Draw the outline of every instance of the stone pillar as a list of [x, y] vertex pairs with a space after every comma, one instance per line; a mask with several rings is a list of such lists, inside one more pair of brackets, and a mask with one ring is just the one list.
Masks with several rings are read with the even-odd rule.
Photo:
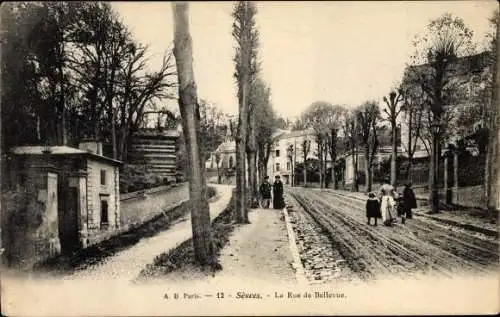
[[1, 211], [8, 213], [7, 224], [5, 230], [9, 230], [11, 239], [6, 243], [5, 247], [9, 255], [9, 265], [16, 267], [30, 269], [37, 263], [60, 253], [61, 247], [59, 238], [58, 201], [57, 185], [58, 179], [57, 174], [45, 171], [30, 169], [29, 177], [27, 180], [30, 184], [25, 192], [16, 193], [17, 197], [12, 197], [6, 204], [6, 208]]
[[454, 178], [453, 176], [454, 182], [454, 196], [452, 201], [456, 204], [460, 203], [458, 201], [458, 155], [457, 151], [454, 151], [453, 154], [453, 166]]
[[83, 175], [75, 176], [69, 178], [70, 186], [77, 188], [78, 198], [78, 222], [79, 238], [80, 244], [82, 248], [86, 248], [88, 245], [88, 220], [87, 197], [87, 178]]

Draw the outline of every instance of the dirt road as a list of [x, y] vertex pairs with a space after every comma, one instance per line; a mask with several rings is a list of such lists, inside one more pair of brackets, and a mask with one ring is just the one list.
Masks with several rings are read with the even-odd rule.
[[[339, 276], [345, 275], [363, 280], [367, 280], [383, 276], [406, 276], [422, 274], [434, 274], [451, 277], [460, 274], [486, 274], [498, 270], [499, 256], [497, 240], [443, 225], [424, 217], [415, 217], [404, 224], [398, 223], [394, 227], [371, 226], [366, 223], [365, 212], [365, 202], [344, 192], [321, 191], [320, 190], [302, 189], [290, 189], [289, 202], [296, 210], [295, 221], [302, 223], [302, 227], [295, 225], [299, 238], [304, 236], [303, 230], [309, 230], [301, 246], [302, 250], [314, 258], [309, 265], [315, 276], [321, 276], [317, 271], [332, 271], [331, 260], [342, 264], [334, 266], [333, 271], [342, 271]], [[316, 240], [324, 242], [304, 247], [312, 235]], [[325, 244], [336, 252], [325, 252]], [[316, 265], [326, 262], [330, 265]], [[323, 248], [316, 253], [315, 248]], [[310, 229], [305, 229], [307, 222]]]

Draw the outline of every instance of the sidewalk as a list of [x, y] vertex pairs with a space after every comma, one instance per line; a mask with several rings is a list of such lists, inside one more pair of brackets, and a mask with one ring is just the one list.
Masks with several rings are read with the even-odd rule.
[[249, 219], [251, 223], [236, 227], [230, 238], [229, 244], [222, 251], [220, 257], [220, 264], [224, 267], [222, 271], [216, 274], [213, 280], [214, 283], [225, 280], [232, 281], [232, 283], [248, 285], [261, 283], [272, 284], [295, 284], [295, 272], [292, 266], [293, 260], [283, 210], [269, 209], [255, 209], [249, 212]]
[[240, 291], [247, 289], [260, 290], [269, 289], [276, 290], [281, 287], [297, 286], [297, 281], [294, 267], [295, 263], [290, 244], [283, 210], [269, 209], [258, 209], [249, 210], [249, 224], [234, 224], [234, 229], [229, 237], [229, 241], [220, 252], [219, 259], [222, 270], [215, 272], [212, 276], [200, 272], [198, 268], [192, 267], [147, 281], [148, 285], [173, 285], [177, 288], [218, 290], [224, 290], [228, 293]]
[[498, 225], [490, 223], [487, 219], [469, 215], [467, 212], [461, 212], [460, 210], [454, 211], [442, 211], [436, 214], [428, 214], [428, 209], [424, 207], [416, 208], [413, 213], [416, 215], [432, 219], [445, 224], [454, 226], [471, 231], [477, 232], [491, 237], [498, 238]]

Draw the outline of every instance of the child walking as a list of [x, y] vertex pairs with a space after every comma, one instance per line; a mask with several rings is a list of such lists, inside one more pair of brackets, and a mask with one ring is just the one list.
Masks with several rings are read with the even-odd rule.
[[377, 218], [381, 218], [380, 205], [379, 201], [376, 196], [375, 193], [371, 192], [368, 194], [368, 198], [366, 204], [366, 210], [367, 224], [371, 226], [371, 218], [374, 218], [374, 225], [377, 226]]

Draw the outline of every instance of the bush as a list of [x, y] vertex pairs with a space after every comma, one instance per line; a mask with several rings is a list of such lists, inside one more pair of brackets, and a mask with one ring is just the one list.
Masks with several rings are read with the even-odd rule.
[[122, 170], [120, 172], [120, 193], [125, 193], [147, 189], [157, 186], [165, 185], [164, 180], [160, 177], [152, 173], [147, 173], [144, 165], [138, 165], [128, 164], [123, 166]]

